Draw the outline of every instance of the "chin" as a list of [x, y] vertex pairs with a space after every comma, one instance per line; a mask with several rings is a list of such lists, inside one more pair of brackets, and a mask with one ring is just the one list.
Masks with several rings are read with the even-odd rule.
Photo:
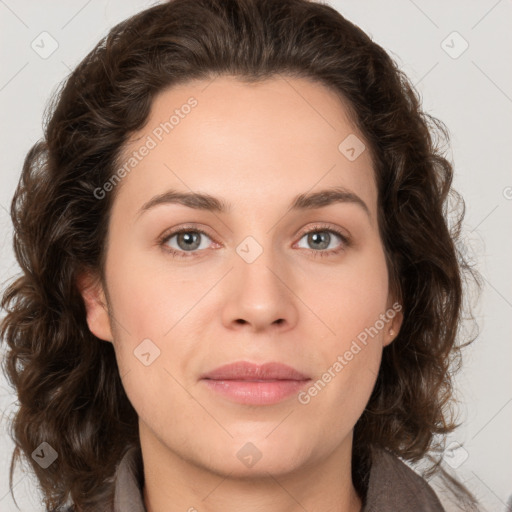
[[300, 440], [284, 432], [282, 436], [272, 439], [273, 434], [268, 435], [271, 430], [265, 428], [265, 433], [261, 435], [243, 436], [237, 436], [222, 447], [218, 444], [214, 453], [210, 452], [208, 459], [210, 463], [210, 469], [225, 476], [244, 478], [249, 477], [268, 477], [268, 473], [274, 476], [291, 473], [312, 462], [312, 458], [320, 457], [323, 450], [311, 445], [304, 439]]

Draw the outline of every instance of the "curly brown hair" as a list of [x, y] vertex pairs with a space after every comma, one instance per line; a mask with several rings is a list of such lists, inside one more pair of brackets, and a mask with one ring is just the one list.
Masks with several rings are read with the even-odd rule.
[[[461, 348], [475, 339], [458, 335], [463, 318], [463, 289], [466, 276], [478, 277], [457, 248], [464, 212], [464, 201], [452, 188], [453, 169], [440, 143], [450, 139], [444, 123], [422, 111], [417, 91], [389, 55], [365, 33], [330, 6], [306, 0], [173, 0], [147, 9], [116, 25], [78, 65], [54, 95], [45, 117], [44, 138], [33, 145], [25, 159], [21, 177], [11, 204], [14, 252], [23, 273], [5, 289], [1, 304], [6, 311], [0, 334], [9, 347], [3, 368], [18, 397], [19, 407], [12, 422], [12, 438], [16, 444], [11, 463], [10, 486], [15, 462], [24, 455], [38, 478], [47, 510], [60, 510], [70, 502], [79, 510], [92, 510], [112, 495], [114, 469], [128, 448], [139, 444], [137, 415], [123, 389], [112, 344], [98, 339], [88, 329], [85, 305], [77, 286], [77, 275], [91, 269], [103, 282], [107, 228], [116, 189], [99, 201], [94, 192], [112, 176], [129, 135], [145, 125], [155, 96], [164, 89], [194, 79], [208, 79], [228, 74], [253, 83], [278, 75], [312, 79], [336, 92], [349, 106], [352, 120], [363, 135], [373, 158], [378, 190], [379, 228], [384, 247], [392, 289], [403, 307], [404, 320], [397, 339], [384, 348], [380, 371], [371, 397], [354, 430], [353, 473], [355, 489], [365, 489], [371, 447], [383, 447], [413, 463], [427, 456], [435, 463], [424, 475], [440, 470], [467, 504], [475, 501], [471, 493], [445, 471], [429, 452], [442, 451], [444, 436], [460, 426], [454, 422], [452, 376], [461, 366]], [[45, 440], [59, 453], [56, 463], [44, 470], [29, 455]], [[456, 203], [450, 214], [448, 207], [452, 197]]]

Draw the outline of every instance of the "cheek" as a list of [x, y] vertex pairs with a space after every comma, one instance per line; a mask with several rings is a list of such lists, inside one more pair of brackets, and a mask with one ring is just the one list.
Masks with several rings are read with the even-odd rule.
[[[317, 349], [322, 373], [316, 375], [320, 382], [315, 386], [325, 401], [356, 418], [361, 414], [373, 388], [379, 369], [382, 353], [382, 339], [391, 317], [386, 317], [386, 308], [388, 297], [388, 275], [384, 255], [380, 246], [376, 245], [374, 249], [351, 259], [350, 265], [341, 266], [324, 277], [321, 287], [309, 283], [304, 291], [304, 297], [309, 297], [309, 301], [316, 306], [315, 312], [330, 329], [323, 328]], [[342, 422], [341, 415], [336, 418]]]
[[185, 367], [197, 354], [200, 346], [192, 340], [200, 340], [202, 331], [201, 323], [197, 321], [197, 314], [200, 310], [199, 300], [216, 282], [216, 276], [200, 279], [184, 278], [182, 273], [155, 267], [146, 255], [119, 251], [111, 253], [107, 262], [109, 293], [114, 306], [113, 311], [114, 318], [113, 322], [115, 352], [121, 376], [129, 376], [124, 383], [128, 396], [142, 409], [148, 404], [148, 397], [144, 394], [159, 389], [172, 390], [177, 397], [183, 391], [177, 382], [171, 378], [173, 374], [183, 384], [188, 385], [184, 377], [188, 377]]
[[180, 273], [161, 266], [155, 266], [154, 259], [149, 258], [143, 251], [137, 252], [131, 251], [113, 250], [109, 255], [108, 267], [109, 271], [108, 279], [110, 295], [115, 307], [116, 320], [127, 328], [123, 331], [123, 337], [128, 330], [134, 339], [149, 337], [160, 339], [170, 331], [173, 327], [199, 299], [203, 290], [207, 283], [201, 283], [198, 279], [186, 281], [180, 278]]
[[375, 324], [380, 315], [384, 313], [388, 299], [388, 274], [384, 256], [381, 246], [376, 243], [374, 248], [357, 254], [351, 254], [345, 264], [325, 270], [319, 279], [305, 281], [302, 297], [307, 297], [308, 304], [329, 327], [331, 332], [327, 332], [326, 339], [333, 339], [333, 346], [342, 346], [348, 341]]
[[375, 384], [381, 361], [383, 345], [382, 338], [387, 324], [381, 320], [381, 316], [386, 313], [387, 281], [377, 270], [366, 273], [365, 280], [354, 274], [334, 283], [322, 299], [321, 317], [334, 333], [327, 331], [327, 335], [322, 336], [315, 349], [316, 353], [313, 357], [318, 360], [318, 371], [311, 386], [299, 400], [312, 415], [318, 418], [318, 429], [327, 416], [334, 431], [346, 432], [353, 427], [365, 408]]

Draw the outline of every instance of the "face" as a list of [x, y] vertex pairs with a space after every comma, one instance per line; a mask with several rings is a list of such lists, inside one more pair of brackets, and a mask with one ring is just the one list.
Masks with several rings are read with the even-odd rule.
[[[354, 127], [341, 100], [321, 84], [302, 79], [280, 77], [250, 86], [225, 75], [211, 82], [197, 81], [166, 90], [155, 99], [147, 124], [126, 146], [110, 220], [106, 264], [106, 289], [79, 281], [87, 307], [89, 328], [98, 338], [113, 342], [124, 389], [139, 417], [141, 444], [222, 474], [286, 473], [318, 462], [334, 452], [350, 450], [353, 427], [366, 406], [377, 377], [383, 348], [395, 338], [402, 318], [389, 292], [388, 274], [377, 222], [377, 193], [371, 157], [361, 134]], [[270, 362], [286, 364], [302, 375], [255, 374], [260, 382], [237, 376], [206, 379], [202, 376], [221, 366], [242, 361], [259, 365]], [[203, 198], [176, 200], [177, 194], [202, 194]], [[112, 193], [113, 181], [97, 195]]]

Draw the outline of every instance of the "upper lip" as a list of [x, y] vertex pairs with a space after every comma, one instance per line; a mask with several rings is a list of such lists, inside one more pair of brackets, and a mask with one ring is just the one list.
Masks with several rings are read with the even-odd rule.
[[253, 381], [276, 380], [296, 380], [300, 381], [310, 379], [308, 377], [292, 367], [278, 362], [270, 362], [260, 365], [244, 361], [233, 362], [219, 367], [205, 374], [201, 375], [201, 379], [222, 380], [238, 380]]

